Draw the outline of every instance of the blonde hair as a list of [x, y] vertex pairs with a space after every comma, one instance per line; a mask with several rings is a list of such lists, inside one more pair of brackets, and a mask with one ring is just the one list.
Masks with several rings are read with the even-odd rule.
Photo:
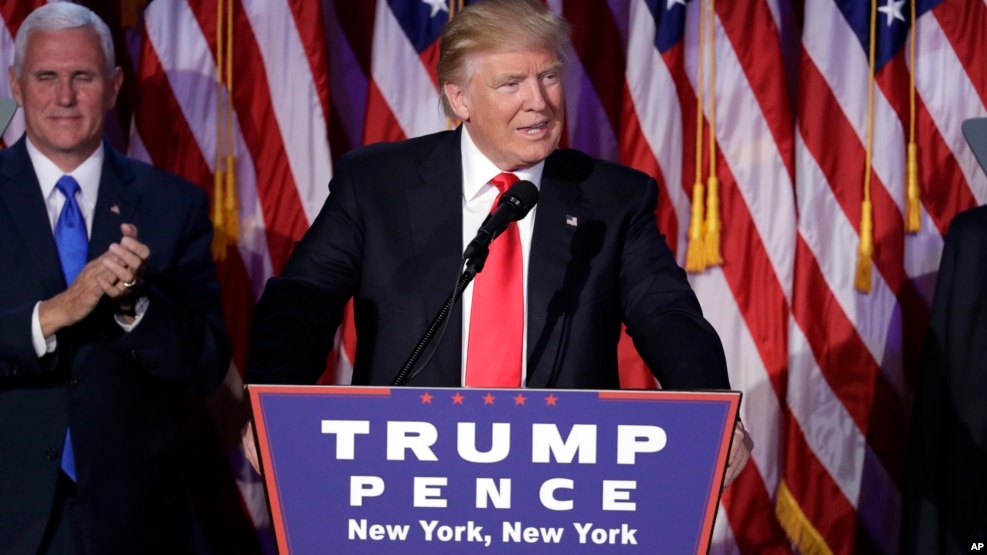
[[440, 56], [436, 66], [441, 102], [445, 114], [452, 119], [457, 118], [443, 89], [446, 82], [465, 86], [470, 77], [470, 57], [477, 53], [503, 51], [530, 48], [543, 48], [555, 52], [564, 65], [570, 42], [571, 31], [569, 23], [535, 0], [483, 0], [468, 5], [461, 11], [444, 27], [440, 40]]

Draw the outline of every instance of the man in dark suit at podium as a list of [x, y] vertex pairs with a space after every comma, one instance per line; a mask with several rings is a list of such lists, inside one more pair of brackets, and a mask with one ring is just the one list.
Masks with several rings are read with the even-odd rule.
[[0, 154], [0, 400], [0, 554], [65, 554], [118, 555], [191, 553], [195, 549], [193, 523], [182, 472], [181, 442], [171, 416], [169, 397], [179, 391], [207, 393], [220, 383], [228, 367], [230, 352], [210, 250], [212, 233], [206, 195], [194, 185], [118, 154], [102, 141], [102, 124], [120, 89], [123, 74], [115, 64], [108, 26], [88, 9], [68, 2], [47, 4], [26, 17], [16, 36], [14, 65], [8, 71], [15, 99], [25, 112], [26, 136]]
[[949, 554], [970, 552], [972, 544], [987, 541], [987, 205], [959, 213], [950, 224], [938, 273], [929, 329], [925, 344], [913, 411], [903, 495], [902, 554]]
[[[448, 297], [460, 269], [463, 252], [501, 193], [521, 178], [539, 189], [537, 207], [492, 242], [486, 265], [449, 315], [448, 330], [427, 366], [412, 373], [407, 385], [605, 389], [618, 389], [617, 345], [623, 322], [636, 347], [663, 386], [670, 389], [730, 389], [720, 338], [702, 315], [699, 303], [656, 226], [657, 183], [649, 175], [558, 147], [564, 120], [563, 66], [570, 39], [569, 25], [535, 0], [494, 0], [469, 4], [443, 29], [437, 71], [446, 115], [463, 123], [457, 129], [395, 143], [374, 145], [348, 153], [339, 160], [325, 206], [296, 248], [281, 275], [270, 280], [256, 309], [252, 332], [248, 380], [257, 383], [315, 383], [322, 371], [346, 302], [354, 297], [358, 344], [353, 377], [354, 384], [389, 385]], [[728, 484], [749, 459], [750, 439], [738, 425], [726, 479]]]

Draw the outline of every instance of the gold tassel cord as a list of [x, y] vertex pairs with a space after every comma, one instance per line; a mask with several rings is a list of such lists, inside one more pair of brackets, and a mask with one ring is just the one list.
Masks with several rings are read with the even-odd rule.
[[918, 150], [916, 140], [916, 99], [915, 75], [917, 70], [916, 61], [916, 41], [917, 37], [916, 24], [916, 0], [910, 3], [911, 10], [910, 47], [909, 55], [911, 64], [909, 91], [910, 100], [909, 143], [907, 148], [906, 185], [906, 206], [905, 231], [909, 233], [917, 233], [921, 228], [921, 210], [920, 191], [918, 173]]
[[124, 29], [136, 29], [139, 23], [141, 11], [146, 7], [146, 0], [120, 0], [120, 26]]
[[721, 265], [723, 261], [720, 249], [720, 243], [722, 224], [719, 215], [720, 207], [719, 188], [719, 179], [714, 175], [710, 175], [707, 180], [706, 217], [703, 242], [704, 248], [704, 264], [708, 267]]
[[716, 57], [715, 52], [715, 0], [710, 0], [709, 15], [710, 68], [709, 75], [709, 159], [710, 163], [707, 184], [707, 193], [705, 231], [703, 242], [703, 262], [706, 267], [722, 265], [723, 261], [720, 250], [720, 241], [722, 225], [720, 218], [720, 211], [719, 182], [716, 171], [716, 146], [715, 137], [716, 121], [715, 98]]
[[236, 189], [236, 178], [233, 136], [233, 122], [234, 118], [232, 93], [233, 81], [233, 0], [229, 0], [227, 4], [226, 53], [227, 58], [225, 63], [227, 96], [225, 124], [225, 131], [227, 152], [225, 158], [225, 181], [226, 189], [224, 197], [224, 205], [227, 242], [228, 247], [237, 244], [239, 239], [238, 208]]
[[216, 64], [217, 68], [216, 135], [215, 167], [214, 174], [214, 194], [212, 212], [214, 235], [212, 246], [212, 254], [215, 260], [225, 260], [229, 246], [237, 244], [239, 236], [238, 211], [235, 172], [235, 158], [233, 142], [233, 109], [232, 105], [233, 61], [233, 0], [218, 0], [217, 5], [217, 45]]
[[216, 89], [216, 136], [212, 219], [214, 234], [211, 248], [213, 259], [218, 260], [224, 260], [226, 256], [226, 245], [224, 220], [225, 210], [224, 195], [225, 189], [222, 169], [225, 157], [224, 141], [225, 137], [223, 122], [224, 111], [223, 106], [224, 89], [223, 78], [223, 68], [225, 60], [224, 49], [224, 17], [223, 0], [217, 0], [217, 41], [216, 64], [217, 68]]
[[877, 4], [876, 0], [871, 0], [871, 17], [870, 24], [868, 98], [866, 149], [865, 153], [864, 198], [861, 205], [860, 238], [854, 284], [857, 290], [864, 293], [869, 293], [872, 288], [872, 271], [874, 248], [873, 215], [870, 190], [871, 181], [873, 144], [873, 123], [874, 115], [873, 104], [875, 72], [876, 30], [875, 26]]
[[686, 264], [686, 270], [689, 272], [702, 272], [705, 268], [703, 261], [702, 237], [703, 205], [704, 187], [702, 183], [697, 181], [694, 185], [693, 190], [692, 207], [689, 234], [689, 243], [687, 251]]
[[695, 168], [696, 178], [693, 186], [692, 205], [685, 268], [687, 272], [695, 273], [705, 271], [703, 238], [704, 202], [704, 187], [702, 183], [702, 160], [703, 134], [704, 84], [703, 77], [705, 30], [705, 14], [701, 4], [700, 15], [697, 71], [697, 108], [696, 129]]

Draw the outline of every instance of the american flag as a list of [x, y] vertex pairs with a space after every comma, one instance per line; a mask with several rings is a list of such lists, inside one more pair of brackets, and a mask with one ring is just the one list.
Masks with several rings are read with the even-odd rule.
[[[943, 234], [955, 212], [987, 201], [987, 181], [962, 138], [960, 123], [987, 114], [987, 5], [984, 0], [915, 0], [885, 0], [547, 0], [546, 4], [574, 24], [574, 42], [566, 75], [567, 119], [563, 144], [649, 172], [660, 182], [659, 225], [683, 266], [691, 244], [718, 244], [724, 262], [689, 274], [705, 312], [724, 340], [732, 385], [745, 393], [740, 415], [756, 440], [750, 468], [723, 494], [711, 548], [712, 553], [896, 553], [906, 425]], [[247, 323], [266, 279], [276, 273], [325, 200], [334, 158], [354, 147], [381, 140], [401, 140], [450, 127], [440, 110], [434, 66], [439, 30], [462, 7], [456, 0], [380, 0], [369, 2], [282, 0], [158, 0], [149, 3], [129, 43], [134, 53], [133, 122], [127, 148], [131, 154], [189, 178], [229, 205], [215, 213], [234, 242], [217, 252], [229, 327], [237, 346], [225, 396], [237, 391], [245, 361]], [[220, 488], [243, 517], [202, 524], [207, 545], [222, 553], [220, 538], [249, 524], [263, 530], [267, 522], [259, 482], [243, 466], [234, 442], [225, 442], [225, 459], [202, 455], [213, 475], [230, 467], [225, 489], [199, 477], [198, 488]], [[873, 206], [870, 292], [860, 291], [854, 283], [865, 189]], [[21, 0], [0, 0], [0, 56], [7, 65], [12, 57], [12, 35], [32, 6]], [[906, 233], [908, 143], [915, 136], [920, 230]], [[346, 325], [325, 335], [339, 346], [328, 380], [346, 380], [356, 339]], [[654, 382], [626, 341], [621, 351], [622, 381], [628, 387], [654, 387]], [[719, 241], [689, 237], [692, 222], [705, 220], [711, 207], [722, 223]], [[230, 435], [220, 401], [211, 403], [216, 438]], [[243, 553], [256, 552], [257, 535], [245, 533]], [[24, 130], [17, 122], [3, 137], [10, 145]], [[7, 94], [7, 74], [1, 73], [0, 94]], [[709, 198], [710, 177], [716, 178], [718, 192]], [[223, 171], [230, 153], [233, 171]]]
[[[799, 74], [796, 156], [798, 227], [792, 319], [782, 482], [778, 495], [779, 512], [797, 543], [806, 551], [821, 546], [834, 553], [897, 553], [907, 419], [945, 230], [954, 213], [987, 200], [987, 181], [961, 136], [960, 125], [967, 118], [984, 116], [987, 83], [984, 79], [987, 8], [982, 0], [882, 1], [826, 0], [806, 3]], [[868, 171], [873, 217], [873, 271], [866, 294], [854, 285], [856, 249], [862, 238], [862, 210]], [[908, 146], [913, 135], [917, 150], [917, 185], [920, 192], [920, 230], [906, 234]], [[873, 81], [872, 103], [868, 90]]]

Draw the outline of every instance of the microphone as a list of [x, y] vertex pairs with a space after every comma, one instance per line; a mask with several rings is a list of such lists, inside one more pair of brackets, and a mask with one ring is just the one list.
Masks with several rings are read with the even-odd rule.
[[537, 187], [529, 181], [521, 179], [500, 196], [497, 207], [484, 221], [473, 240], [469, 244], [463, 254], [463, 258], [470, 258], [482, 251], [500, 234], [504, 231], [509, 223], [524, 218], [537, 202], [539, 194]]

